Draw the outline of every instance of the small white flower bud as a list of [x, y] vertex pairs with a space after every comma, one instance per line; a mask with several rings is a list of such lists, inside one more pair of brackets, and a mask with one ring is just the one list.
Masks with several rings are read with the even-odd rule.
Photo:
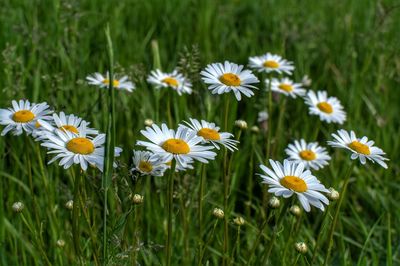
[[297, 217], [299, 217], [300, 216], [302, 211], [301, 212], [301, 208], [297, 205], [294, 205], [290, 207], [290, 210], [291, 214]]
[[297, 242], [296, 244], [295, 242], [295, 247], [296, 251], [297, 251], [302, 254], [306, 254], [308, 250], [308, 248], [306, 244], [307, 243], [301, 242]]
[[69, 210], [72, 210], [73, 208], [73, 204], [74, 204], [73, 200], [70, 200], [65, 203], [65, 207]]
[[258, 128], [260, 127], [254, 126], [251, 127], [251, 132], [256, 134], [259, 133], [260, 129]]
[[233, 220], [236, 225], [240, 226], [244, 225], [245, 221], [242, 217], [237, 217]]
[[280, 200], [276, 197], [274, 196], [269, 200], [268, 204], [271, 208], [275, 209], [280, 207]]
[[135, 204], [142, 204], [144, 199], [144, 196], [138, 194], [134, 194], [131, 199], [133, 200], [131, 201]]
[[61, 248], [63, 248], [65, 245], [65, 241], [63, 239], [59, 239], [58, 241], [57, 239], [56, 245]]
[[340, 196], [339, 192], [335, 190], [335, 189], [331, 187], [330, 189], [329, 187], [329, 193], [327, 195], [329, 199], [333, 201], [338, 200]]
[[152, 119], [145, 119], [144, 123], [146, 127], [147, 126], [152, 126], [154, 122]]
[[243, 120], [236, 120], [235, 122], [235, 126], [243, 130], [247, 129], [248, 125], [247, 127], [247, 122]]
[[213, 212], [212, 212], [215, 217], [219, 219], [223, 219], [224, 217], [224, 211], [218, 208], [214, 208]]
[[301, 82], [303, 85], [303, 86], [307, 87], [311, 86], [312, 82], [312, 80], [307, 76], [309, 75], [305, 75], [305, 77], [304, 75]]
[[18, 213], [22, 212], [22, 211], [24, 208], [24, 204], [21, 202], [15, 202], [14, 204], [13, 202], [12, 208], [14, 212]]

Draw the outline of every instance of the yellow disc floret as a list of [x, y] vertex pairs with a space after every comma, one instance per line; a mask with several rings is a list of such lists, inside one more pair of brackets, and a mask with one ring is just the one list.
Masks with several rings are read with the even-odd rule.
[[370, 153], [371, 153], [368, 145], [360, 143], [359, 141], [354, 141], [347, 145], [350, 147], [350, 148], [358, 153], [366, 155], [370, 155]]
[[12, 118], [15, 122], [22, 123], [26, 123], [32, 121], [35, 117], [35, 115], [29, 110], [21, 110], [14, 113]]
[[150, 163], [147, 161], [140, 161], [138, 168], [143, 172], [147, 173], [151, 172], [153, 168], [151, 164], [152, 163]]
[[[114, 79], [113, 82], [113, 87], [118, 87], [119, 85], [119, 80]], [[102, 84], [109, 85], [109, 81], [110, 83], [109, 79], [105, 79], [101, 82], [104, 83]]]
[[168, 85], [169, 86], [173, 87], [177, 87], [179, 85], [179, 81], [178, 83], [177, 79], [170, 77], [166, 77], [168, 78], [165, 78], [161, 81], [164, 83]]
[[327, 102], [321, 102], [317, 104], [317, 106], [322, 112], [327, 113], [329, 114], [333, 112], [333, 110], [332, 105]]
[[78, 138], [71, 139], [66, 145], [66, 148], [70, 151], [77, 154], [87, 155], [93, 153], [95, 149], [94, 145], [91, 140], [82, 137], [78, 137]]
[[281, 179], [280, 180], [280, 184], [286, 188], [298, 192], [303, 192], [307, 191], [307, 185], [304, 180], [296, 176], [286, 176]]
[[228, 86], [239, 86], [241, 83], [241, 81], [238, 75], [231, 73], [225, 73], [219, 77], [219, 80], [224, 84]]
[[275, 61], [271, 60], [268, 60], [264, 62], [263, 65], [264, 67], [269, 68], [274, 68], [274, 69], [279, 67], [279, 63]]
[[285, 84], [283, 83], [281, 84], [277, 87], [280, 87], [278, 88], [284, 91], [289, 92], [293, 91], [293, 86], [290, 84]]
[[180, 139], [168, 139], [162, 144], [162, 148], [166, 151], [175, 154], [187, 154], [190, 152], [190, 148], [188, 144], [184, 141]]
[[64, 130], [72, 132], [78, 134], [79, 132], [77, 128], [71, 125], [66, 125], [59, 127], [60, 130]]
[[214, 129], [206, 128], [202, 128], [197, 132], [197, 136], [198, 135], [202, 137], [207, 140], [220, 140], [220, 134]]
[[316, 155], [313, 151], [309, 150], [304, 150], [300, 152], [299, 155], [302, 159], [307, 161], [311, 161], [316, 159]]

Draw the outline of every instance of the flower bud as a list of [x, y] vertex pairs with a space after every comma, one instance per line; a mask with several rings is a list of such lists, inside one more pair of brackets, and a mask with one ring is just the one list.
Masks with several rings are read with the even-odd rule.
[[275, 209], [280, 207], [280, 200], [276, 197], [274, 196], [269, 200], [268, 204], [271, 208]]
[[138, 194], [134, 194], [131, 198], [133, 203], [139, 205], [137, 204], [142, 204], [144, 199], [144, 196]]
[[223, 219], [224, 217], [224, 211], [218, 208], [214, 208], [213, 213], [214, 216], [219, 219]]
[[70, 200], [65, 203], [65, 207], [69, 210], [72, 210], [73, 208], [74, 203], [73, 200]]
[[14, 212], [18, 213], [22, 212], [22, 211], [24, 208], [24, 204], [21, 202], [15, 202], [14, 204], [13, 202], [12, 208]]
[[145, 119], [144, 123], [146, 127], [147, 126], [152, 126], [154, 122], [152, 119]]
[[235, 122], [235, 126], [241, 129], [242, 130], [243, 130], [247, 129], [248, 125], [247, 127], [247, 122], [243, 120], [236, 120]]
[[312, 82], [312, 80], [306, 75], [304, 76], [303, 77], [301, 82], [303, 85], [303, 86], [307, 87], [311, 86]]
[[306, 244], [307, 243], [301, 242], [297, 242], [296, 244], [295, 242], [295, 247], [296, 251], [302, 254], [306, 254], [308, 250], [308, 248]]
[[339, 192], [335, 190], [335, 189], [331, 187], [330, 189], [329, 187], [329, 193], [327, 193], [328, 198], [333, 201], [338, 200], [340, 196]]
[[259, 133], [260, 129], [258, 128], [260, 127], [254, 126], [251, 127], [251, 132], [255, 134]]
[[290, 210], [291, 214], [297, 217], [299, 217], [300, 216], [302, 211], [301, 212], [301, 208], [297, 205], [294, 205], [290, 207]]
[[233, 221], [236, 225], [240, 226], [244, 225], [245, 221], [242, 217], [236, 217]]
[[63, 248], [65, 245], [65, 241], [63, 239], [59, 239], [58, 241], [57, 239], [56, 245], [61, 248]]

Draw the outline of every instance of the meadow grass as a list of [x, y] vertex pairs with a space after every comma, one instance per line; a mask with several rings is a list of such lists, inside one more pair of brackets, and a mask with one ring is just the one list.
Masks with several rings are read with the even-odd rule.
[[[319, 236], [321, 244], [314, 259], [315, 266], [323, 263], [328, 250], [328, 231], [336, 203], [332, 202], [325, 214], [315, 209], [298, 217], [283, 211], [280, 219], [279, 211], [299, 201], [281, 200], [281, 208], [276, 210], [267, 209], [260, 184], [259, 163], [266, 163], [265, 151], [266, 133], [251, 133], [250, 127], [257, 124], [257, 112], [267, 110], [267, 96], [264, 83], [254, 97], [237, 102], [232, 95], [211, 95], [197, 73], [209, 63], [227, 60], [246, 65], [250, 56], [271, 52], [279, 54], [295, 63], [294, 80], [300, 80], [306, 74], [312, 79], [312, 90], [324, 89], [341, 100], [348, 117], [343, 127], [373, 139], [387, 154], [390, 159], [388, 171], [373, 163], [355, 164], [336, 228], [330, 263], [337, 265], [399, 265], [399, 173], [400, 123], [398, 118], [400, 98], [399, 87], [400, 8], [397, 1], [272, 1], [159, 0], [137, 1], [110, 1], [92, 0], [78, 1], [2, 0], [0, 12], [0, 49], [3, 53], [0, 63], [1, 109], [10, 106], [11, 100], [25, 98], [33, 102], [45, 101], [56, 110], [81, 116], [102, 132], [113, 131], [107, 123], [108, 111], [108, 91], [88, 86], [84, 80], [88, 74], [98, 71], [104, 72], [110, 67], [105, 27], [109, 25], [114, 57], [114, 73], [126, 73], [135, 83], [137, 88], [132, 94], [115, 90], [115, 145], [125, 149], [118, 159], [119, 166], [110, 176], [109, 189], [105, 195], [101, 172], [93, 168], [82, 175], [77, 165], [66, 171], [56, 164], [48, 165], [47, 151], [30, 137], [6, 135], [0, 138], [0, 196], [3, 202], [0, 206], [0, 265], [94, 265], [106, 263], [112, 265], [156, 265], [165, 263], [165, 246], [168, 227], [167, 177], [148, 177], [130, 173], [132, 152], [143, 128], [145, 119], [169, 123], [172, 128], [191, 117], [214, 122], [223, 127], [226, 97], [230, 97], [230, 111], [227, 117], [227, 130], [240, 138], [239, 150], [224, 157], [223, 151], [203, 169], [198, 163], [194, 170], [175, 174], [173, 195], [172, 232], [172, 265], [225, 264], [246, 265], [250, 256], [252, 265], [261, 265], [267, 258], [271, 265], [294, 264], [309, 265], [312, 259], [315, 242]], [[288, 99], [283, 113], [277, 98], [273, 97], [274, 107], [270, 115], [273, 129], [277, 128], [280, 116], [279, 136], [272, 130], [270, 157], [276, 160], [285, 159], [284, 148], [295, 139], [318, 140], [323, 146], [340, 126], [317, 122], [317, 116], [308, 116], [308, 110], [301, 99]], [[147, 74], [157, 66], [169, 72], [177, 65], [193, 80], [194, 94], [180, 97], [167, 90], [156, 91], [146, 83]], [[314, 174], [328, 187], [340, 188], [345, 174], [351, 163], [349, 153], [328, 148], [333, 159], [330, 165]], [[79, 193], [74, 202], [75, 211], [80, 215], [74, 226], [73, 211], [65, 207], [66, 202], [74, 198], [74, 180], [81, 176]], [[307, 243], [309, 251], [300, 256], [293, 246], [300, 241]], [[238, 118], [248, 122], [248, 130], [243, 130], [233, 125]], [[212, 215], [214, 208], [224, 208], [225, 218], [221, 220]], [[107, 196], [107, 231], [103, 226], [104, 196]], [[21, 213], [13, 212], [12, 204], [20, 200], [25, 206]], [[134, 204], [130, 196], [136, 193], [144, 196], [143, 204]], [[199, 195], [202, 195], [201, 240], [199, 236]], [[239, 227], [233, 220], [240, 215], [246, 222]], [[200, 179], [204, 175], [204, 191], [200, 192]], [[103, 232], [108, 249], [104, 258]], [[223, 186], [227, 174], [231, 187]], [[79, 237], [73, 237], [73, 227], [78, 229]], [[324, 215], [328, 215], [328, 223], [322, 224]], [[274, 231], [273, 225], [278, 222], [281, 226]], [[272, 256], [264, 258], [270, 247]], [[171, 117], [166, 111], [171, 103]], [[262, 231], [258, 229], [269, 218]], [[316, 126], [320, 131], [315, 138]], [[226, 192], [230, 197], [224, 202]]]

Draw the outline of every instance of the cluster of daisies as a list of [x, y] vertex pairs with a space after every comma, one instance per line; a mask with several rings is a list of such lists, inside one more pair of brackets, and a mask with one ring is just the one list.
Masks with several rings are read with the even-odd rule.
[[[104, 163], [104, 152], [105, 134], [101, 134], [96, 130], [88, 127], [89, 123], [73, 114], [67, 115], [63, 112], [57, 114], [52, 111], [47, 103], [30, 103], [28, 100], [12, 101], [12, 107], [5, 109], [0, 109], [0, 124], [6, 126], [1, 133], [2, 137], [8, 133], [15, 135], [20, 135], [25, 133], [34, 137], [36, 141], [41, 142], [41, 146], [48, 148], [48, 154], [54, 155], [49, 164], [59, 160], [59, 165], [66, 169], [75, 164], [79, 164], [83, 170], [87, 170], [88, 165], [96, 167], [102, 171]], [[121, 148], [115, 147], [115, 157], [119, 156], [122, 150]]]

